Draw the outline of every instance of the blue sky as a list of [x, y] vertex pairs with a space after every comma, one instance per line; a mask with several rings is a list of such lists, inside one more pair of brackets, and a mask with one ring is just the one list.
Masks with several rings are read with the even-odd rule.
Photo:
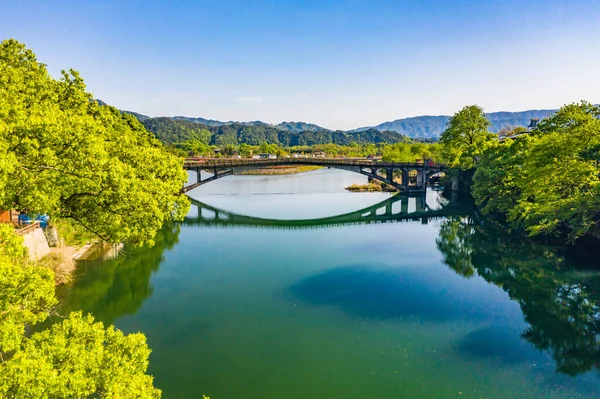
[[488, 112], [551, 108], [582, 99], [600, 103], [600, 1], [512, 1], [265, 1], [132, 1], [54, 1], [2, 0], [0, 7], [0, 39], [14, 37], [29, 46], [56, 77], [61, 69], [73, 68], [80, 72], [94, 96], [120, 108], [155, 116], [183, 115], [223, 120], [306, 121], [336, 129], [349, 129], [410, 116], [451, 114], [468, 104], [479, 104]]

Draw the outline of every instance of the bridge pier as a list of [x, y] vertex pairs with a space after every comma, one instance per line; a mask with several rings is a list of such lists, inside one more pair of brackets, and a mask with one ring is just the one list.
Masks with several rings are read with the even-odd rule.
[[418, 191], [424, 191], [426, 190], [427, 182], [427, 174], [425, 170], [426, 169], [420, 169], [418, 170], [417, 171], [417, 182], [416, 186]]
[[416, 205], [416, 212], [421, 212], [425, 211], [425, 203], [426, 203], [425, 199], [425, 195], [420, 195], [417, 197], [415, 197]]
[[409, 179], [409, 174], [407, 169], [402, 169], [402, 184], [406, 191], [407, 189], [408, 191]]
[[385, 212], [385, 213], [387, 216], [391, 216], [393, 214], [392, 207], [393, 204], [390, 202], [388, 203], [386, 203]]

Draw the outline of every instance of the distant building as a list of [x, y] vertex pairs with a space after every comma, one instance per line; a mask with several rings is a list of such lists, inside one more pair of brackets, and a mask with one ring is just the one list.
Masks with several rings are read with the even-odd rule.
[[254, 156], [252, 157], [255, 159], [276, 159], [277, 157], [278, 156], [274, 154], [262, 153]]
[[13, 210], [0, 210], [0, 223], [18, 223], [18, 218], [19, 214], [17, 211]]
[[327, 154], [325, 152], [319, 151], [318, 152], [314, 152], [313, 155], [314, 157], [323, 158], [327, 157]]

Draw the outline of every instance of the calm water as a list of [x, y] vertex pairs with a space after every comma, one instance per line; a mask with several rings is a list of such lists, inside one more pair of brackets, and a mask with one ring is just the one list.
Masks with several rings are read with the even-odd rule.
[[392, 197], [382, 193], [347, 193], [342, 189], [349, 184], [363, 182], [363, 177], [349, 172], [321, 170], [292, 176], [231, 176], [199, 188], [190, 194], [198, 200], [185, 223], [165, 228], [152, 249], [129, 250], [113, 261], [82, 263], [75, 284], [60, 291], [66, 309], [82, 308], [128, 332], [144, 331], [152, 350], [150, 371], [165, 398], [200, 398], [203, 392], [213, 399], [362, 398], [600, 398], [600, 311], [600, 276], [592, 270], [577, 268], [557, 250], [531, 245], [520, 238], [506, 236], [501, 229], [475, 222], [453, 202], [449, 203], [430, 191], [425, 199]]

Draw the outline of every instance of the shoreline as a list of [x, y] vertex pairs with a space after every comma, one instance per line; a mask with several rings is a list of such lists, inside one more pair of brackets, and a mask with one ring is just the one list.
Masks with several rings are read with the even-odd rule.
[[248, 170], [240, 173], [240, 175], [280, 175], [295, 174], [307, 172], [324, 168], [320, 166], [312, 166], [302, 165], [300, 166], [291, 166], [293, 167], [285, 166], [279, 166]]

